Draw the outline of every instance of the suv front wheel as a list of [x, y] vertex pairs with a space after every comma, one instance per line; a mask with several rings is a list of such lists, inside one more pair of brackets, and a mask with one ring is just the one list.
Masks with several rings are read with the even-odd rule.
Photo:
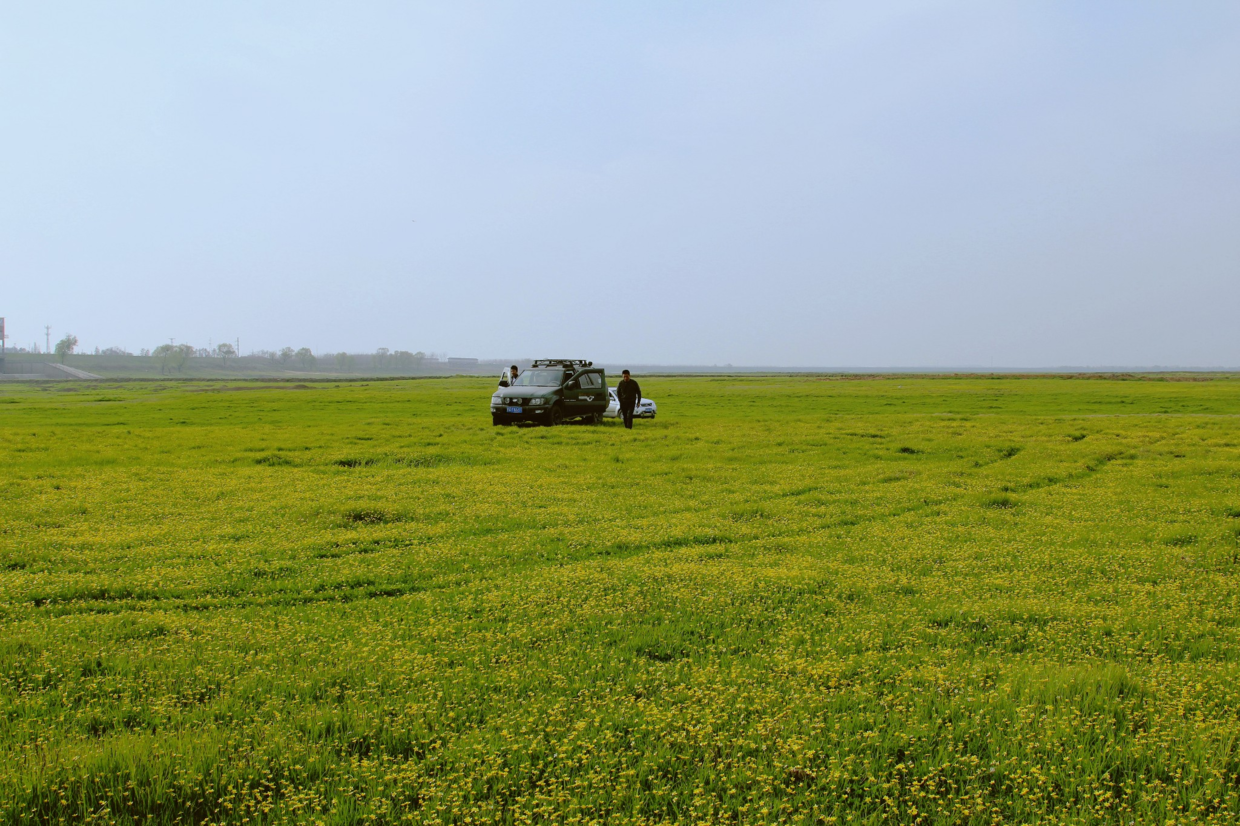
[[557, 403], [552, 406], [548, 411], [547, 426], [557, 426], [563, 423], [563, 410], [562, 405]]

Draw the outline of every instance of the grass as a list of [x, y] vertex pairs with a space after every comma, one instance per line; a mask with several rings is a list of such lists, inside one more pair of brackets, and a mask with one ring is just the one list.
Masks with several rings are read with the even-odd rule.
[[485, 378], [280, 386], [185, 381], [0, 386], [0, 823], [969, 823], [1235, 823], [1240, 802], [1240, 616], [1237, 612], [1240, 499], [1240, 381], [908, 377], [855, 380], [749, 376], [641, 379], [661, 416], [634, 427], [491, 428]]

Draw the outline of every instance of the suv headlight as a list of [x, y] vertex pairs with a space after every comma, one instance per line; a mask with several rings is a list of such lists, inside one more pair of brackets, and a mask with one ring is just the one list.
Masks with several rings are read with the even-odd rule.
[[529, 402], [529, 406], [537, 406], [545, 404], [545, 399], [541, 398], [531, 398]]

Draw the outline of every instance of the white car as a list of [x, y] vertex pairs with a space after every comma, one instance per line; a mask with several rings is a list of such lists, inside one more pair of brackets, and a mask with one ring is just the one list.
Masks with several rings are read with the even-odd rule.
[[[653, 401], [642, 397], [634, 411], [634, 417], [654, 419], [657, 411], [657, 405]], [[614, 388], [608, 388], [609, 402], [608, 409], [602, 414], [606, 418], [620, 418], [619, 403]]]

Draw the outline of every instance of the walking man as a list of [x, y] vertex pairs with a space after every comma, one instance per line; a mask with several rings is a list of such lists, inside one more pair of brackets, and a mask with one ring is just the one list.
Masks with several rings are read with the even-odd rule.
[[630, 371], [626, 369], [622, 371], [623, 379], [616, 385], [616, 394], [623, 420], [626, 429], [632, 429], [634, 410], [641, 398], [641, 390], [637, 382], [630, 377]]

